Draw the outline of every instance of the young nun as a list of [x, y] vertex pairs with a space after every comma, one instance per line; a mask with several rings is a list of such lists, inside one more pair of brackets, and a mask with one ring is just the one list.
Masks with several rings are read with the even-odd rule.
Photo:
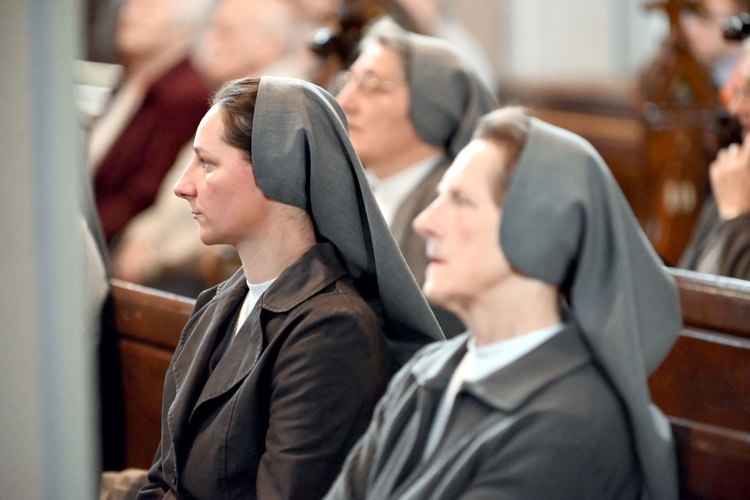
[[395, 368], [404, 363], [420, 347], [442, 336], [436, 321], [403, 260], [374, 201], [358, 159], [348, 139], [346, 122], [336, 100], [322, 89], [300, 80], [265, 77], [230, 81], [217, 92], [195, 135], [194, 156], [175, 188], [175, 194], [187, 200], [204, 244], [232, 244], [244, 264], [232, 278], [200, 295], [169, 366], [164, 383], [161, 442], [139, 498], [320, 498], [328, 490], [352, 445], [365, 429], [375, 405]]
[[678, 493], [675, 456], [668, 421], [651, 402], [647, 379], [670, 350], [682, 325], [677, 289], [641, 230], [609, 170], [591, 145], [576, 135], [527, 116], [520, 108], [505, 108], [483, 117], [471, 143], [460, 153], [439, 184], [437, 199], [415, 220], [415, 228], [427, 238], [429, 259], [424, 289], [428, 298], [456, 313], [468, 326], [468, 334], [424, 348], [394, 377], [361, 441], [356, 445], [327, 498], [454, 499], [458, 498], [675, 499]]

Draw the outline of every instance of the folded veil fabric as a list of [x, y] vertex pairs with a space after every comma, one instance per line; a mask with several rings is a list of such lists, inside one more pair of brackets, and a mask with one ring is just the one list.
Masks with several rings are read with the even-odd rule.
[[444, 147], [449, 157], [453, 158], [470, 140], [478, 119], [498, 106], [494, 92], [486, 85], [456, 47], [442, 39], [408, 32], [386, 17], [378, 22], [393, 24], [378, 34], [387, 38], [400, 39], [405, 45], [408, 53], [405, 63], [406, 75], [411, 91], [411, 116], [418, 133], [423, 140], [434, 146]]
[[257, 184], [265, 194], [274, 200], [304, 209], [311, 215], [317, 232], [322, 238], [334, 244], [345, 267], [365, 299], [379, 305], [374, 308], [384, 321], [385, 334], [399, 362], [403, 363], [421, 346], [444, 337], [422, 293], [409, 270], [376, 204], [359, 159], [348, 137], [348, 126], [343, 112], [335, 99], [326, 91], [308, 82], [289, 78], [261, 77], [253, 122], [252, 161]]
[[412, 90], [411, 115], [418, 133], [428, 143], [444, 147], [452, 159], [468, 143], [479, 118], [498, 106], [494, 96], [478, 76], [448, 43], [439, 39], [410, 33], [408, 37], [411, 55], [407, 70]]
[[643, 233], [617, 184], [603, 160], [589, 143], [573, 133], [532, 118], [529, 136], [513, 176], [503, 207], [501, 225], [501, 246], [512, 265], [522, 273], [559, 286], [569, 292], [571, 310], [597, 360], [622, 398], [633, 426], [636, 446], [649, 497], [655, 499], [678, 498], [676, 462], [668, 421], [651, 402], [647, 378], [658, 366], [674, 344], [682, 325], [682, 316], [676, 285]]

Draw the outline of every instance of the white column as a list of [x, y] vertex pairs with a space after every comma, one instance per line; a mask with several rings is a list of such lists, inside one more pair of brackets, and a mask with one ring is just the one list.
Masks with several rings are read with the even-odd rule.
[[0, 169], [0, 198], [3, 212], [0, 224], [0, 323], [2, 329], [0, 355], [0, 497], [16, 499], [95, 499], [98, 478], [97, 423], [93, 416], [94, 361], [92, 349], [93, 333], [85, 326], [83, 242], [78, 209], [81, 151], [80, 136], [74, 114], [71, 63], [80, 50], [82, 2], [74, 0], [0, 1], [0, 150], [2, 154]]

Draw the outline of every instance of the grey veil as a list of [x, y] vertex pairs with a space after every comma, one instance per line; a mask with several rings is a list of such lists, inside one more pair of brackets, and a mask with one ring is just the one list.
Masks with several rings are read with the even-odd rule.
[[512, 265], [523, 273], [569, 290], [573, 318], [579, 325], [595, 357], [622, 398], [633, 426], [636, 446], [649, 499], [677, 498], [676, 464], [668, 421], [651, 402], [646, 379], [658, 366], [674, 344], [682, 324], [679, 300], [675, 285], [643, 233], [606, 165], [591, 145], [577, 135], [532, 118], [528, 139], [513, 175], [504, 205], [501, 226], [501, 246]]
[[472, 67], [453, 45], [439, 38], [420, 35], [406, 31], [386, 16], [373, 25], [374, 39], [385, 39], [388, 44], [404, 47], [406, 78], [410, 86], [411, 108], [411, 117], [418, 133], [424, 141], [434, 146], [443, 147], [450, 158], [454, 158], [470, 140], [477, 122], [480, 117], [498, 106], [493, 90], [489, 89]]
[[444, 337], [428, 305], [407, 266], [374, 200], [359, 159], [349, 141], [346, 119], [336, 100], [326, 91], [305, 81], [286, 78], [261, 77], [253, 122], [252, 161], [257, 184], [266, 195], [277, 201], [304, 209], [309, 213], [320, 237], [333, 243], [347, 271], [366, 300], [380, 304], [375, 309], [384, 322], [385, 333], [398, 361], [402, 363], [424, 344]]
[[454, 158], [458, 153], [470, 140], [478, 119], [496, 107], [497, 102], [492, 92], [468, 64], [449, 43], [437, 38], [408, 33], [407, 40], [409, 51], [409, 60], [407, 64], [407, 76], [411, 89], [411, 116], [419, 135], [429, 144], [445, 147], [449, 157]]

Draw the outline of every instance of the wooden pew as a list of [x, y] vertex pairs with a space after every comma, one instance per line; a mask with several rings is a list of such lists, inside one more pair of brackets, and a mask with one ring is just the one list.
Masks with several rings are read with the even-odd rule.
[[123, 450], [119, 450], [125, 467], [149, 468], [160, 440], [161, 401], [164, 377], [170, 360], [179, 340], [181, 332], [193, 308], [194, 300], [115, 279], [111, 279], [111, 292], [114, 309], [114, 326], [119, 338], [119, 362], [121, 369], [123, 424], [125, 437]]
[[717, 499], [741, 499], [750, 496], [750, 283], [743, 281], [680, 270], [671, 270], [678, 281], [683, 312], [683, 331], [671, 352], [649, 381], [653, 400], [670, 418], [678, 450], [681, 487], [684, 498]]
[[[750, 490], [750, 283], [685, 271], [672, 270], [679, 284], [685, 326], [673, 350], [649, 381], [654, 401], [669, 416], [677, 444], [682, 498], [709, 499], [744, 498]], [[112, 279], [114, 318], [120, 351], [124, 407], [124, 467], [149, 467], [160, 438], [160, 418], [163, 377], [184, 325], [192, 311], [193, 300]]]

